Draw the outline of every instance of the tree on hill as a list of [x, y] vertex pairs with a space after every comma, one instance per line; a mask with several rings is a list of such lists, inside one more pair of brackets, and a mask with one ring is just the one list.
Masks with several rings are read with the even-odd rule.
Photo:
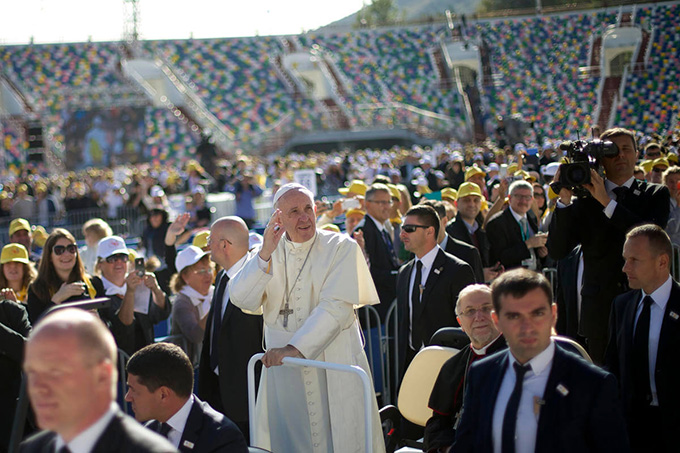
[[355, 26], [358, 28], [393, 25], [399, 21], [400, 17], [399, 11], [395, 5], [393, 0], [372, 0], [369, 5], [364, 4], [362, 8], [357, 14]]
[[[534, 0], [482, 0], [479, 9], [480, 12], [487, 12], [507, 10], [525, 10], [536, 9], [537, 5], [540, 1]], [[540, 0], [541, 8], [560, 6], [573, 5], [577, 5], [584, 8], [592, 8], [597, 7], [610, 6], [621, 3], [629, 3], [624, 1], [608, 0]]]

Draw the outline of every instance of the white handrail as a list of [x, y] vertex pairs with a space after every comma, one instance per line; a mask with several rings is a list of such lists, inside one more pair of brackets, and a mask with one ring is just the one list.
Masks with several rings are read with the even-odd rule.
[[[364, 413], [366, 430], [365, 445], [365, 453], [372, 453], [372, 391], [372, 383], [367, 373], [360, 367], [353, 365], [344, 365], [335, 363], [289, 357], [283, 358], [283, 366], [293, 367], [297, 366], [323, 369], [335, 371], [354, 373], [361, 379], [363, 388], [364, 400]], [[255, 407], [255, 365], [265, 354], [259, 353], [252, 356], [249, 361], [247, 371], [249, 420], [251, 436], [251, 445], [257, 446], [256, 432]]]

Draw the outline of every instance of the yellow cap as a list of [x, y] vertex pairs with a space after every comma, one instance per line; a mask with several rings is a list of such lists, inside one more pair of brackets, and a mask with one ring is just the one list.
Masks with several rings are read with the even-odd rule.
[[530, 175], [530, 173], [524, 170], [518, 170], [520, 171], [516, 171], [513, 175], [514, 178], [520, 177], [526, 181], [537, 181], [535, 180], [537, 179]]
[[210, 234], [210, 230], [205, 230], [207, 231], [202, 231], [196, 234], [191, 244], [202, 249], [206, 247], [207, 247], [208, 238]]
[[138, 258], [139, 256], [139, 254], [134, 249], [130, 248], [127, 249], [128, 253], [129, 261], [134, 262], [134, 260]]
[[12, 220], [9, 227], [9, 234], [10, 236], [17, 232], [22, 230], [31, 231], [31, 227], [29, 223], [26, 219], [21, 218], [17, 218]]
[[326, 224], [322, 226], [321, 229], [324, 230], [340, 233], [340, 230], [338, 226], [334, 224]]
[[16, 243], [11, 243], [4, 246], [1, 253], [0, 258], [0, 264], [3, 264], [11, 262], [17, 262], [22, 263], [29, 264], [28, 253], [27, 249], [23, 245]]
[[652, 160], [644, 160], [638, 165], [645, 171], [643, 172], [648, 173], [652, 170], [654, 163], [654, 161]]
[[345, 216], [348, 217], [355, 215], [363, 217], [365, 216], [365, 211], [358, 209], [353, 208], [346, 211]]
[[[454, 200], [456, 200], [458, 195], [458, 193], [455, 189], [448, 187], [447, 188], [443, 188], [441, 191], [441, 195], [442, 199], [447, 198]], [[470, 183], [473, 184], [475, 183]]]
[[475, 165], [474, 165], [470, 167], [465, 171], [465, 181], [468, 181], [470, 178], [480, 174], [484, 176], [487, 174], [485, 172]]
[[666, 157], [670, 164], [670, 162], [672, 162], [677, 164], [679, 160], [677, 154], [669, 153]]
[[463, 198], [467, 196], [474, 195], [484, 198], [480, 188], [476, 183], [466, 182], [461, 184], [458, 190], [457, 199]]
[[665, 166], [666, 168], [670, 166], [669, 164], [669, 160], [665, 157], [662, 157], [655, 159], [653, 162], [652, 168], [654, 168], [658, 166]]
[[39, 247], [43, 248], [48, 236], [48, 235], [44, 227], [40, 225], [36, 225], [38, 226], [33, 227], [33, 235], [32, 239], [33, 243]]
[[548, 196], [549, 200], [553, 200], [559, 197], [559, 194], [555, 193], [552, 187], [550, 185], [548, 191]]
[[352, 193], [364, 196], [367, 190], [368, 190], [368, 186], [363, 181], [359, 180], [353, 180], [348, 188], [338, 188], [338, 192], [343, 195], [346, 195], [351, 192]]
[[387, 186], [390, 192], [391, 197], [394, 198], [401, 200], [401, 193], [395, 184], [387, 184]]

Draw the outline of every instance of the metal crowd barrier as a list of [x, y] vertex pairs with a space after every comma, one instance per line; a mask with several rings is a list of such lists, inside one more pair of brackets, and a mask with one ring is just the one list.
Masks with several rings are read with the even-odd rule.
[[[365, 306], [360, 309], [364, 321], [364, 325], [366, 329], [365, 348], [369, 364], [373, 376], [375, 379], [376, 372], [374, 368], [373, 340], [372, 329], [377, 326], [378, 334], [378, 338], [380, 343], [379, 348], [379, 364], [381, 372], [380, 378], [384, 395], [389, 395], [389, 384], [386, 380], [385, 375], [385, 355], [386, 345], [383, 337], [382, 326], [380, 322], [380, 315], [374, 307], [370, 306]], [[374, 327], [372, 320], [377, 320]]]
[[[399, 341], [399, 329], [397, 311], [397, 301], [395, 297], [386, 315], [385, 332], [385, 361], [388, 365], [385, 367], [387, 386], [385, 404], [391, 404], [392, 400], [396, 401], [396, 393], [399, 387], [399, 353], [398, 349]], [[392, 363], [393, 367], [389, 365], [393, 354]], [[391, 375], [394, 371], [394, 376]]]
[[[19, 451], [19, 445], [22, 440], [29, 407], [29, 401], [27, 393], [26, 375], [22, 375], [22, 380], [13, 423], [8, 452], [15, 453]], [[45, 312], [41, 319], [50, 313], [67, 308], [78, 308], [86, 310], [95, 310], [110, 306], [110, 298], [99, 298], [90, 300], [67, 303], [52, 307]], [[125, 375], [123, 374], [118, 376], [123, 382], [125, 386]], [[119, 350], [119, 358], [122, 351]]]
[[555, 291], [558, 277], [557, 270], [556, 268], [543, 268], [542, 271], [543, 274], [549, 281], [553, 290], [553, 299], [556, 296], [554, 292]]
[[[364, 400], [364, 412], [366, 432], [365, 443], [365, 453], [372, 453], [372, 394], [371, 390], [373, 384], [367, 373], [360, 367], [352, 365], [345, 365], [327, 362], [296, 358], [287, 357], [283, 359], [283, 366], [290, 367], [308, 367], [356, 374], [362, 381]], [[255, 388], [255, 365], [265, 354], [259, 353], [252, 356], [248, 364], [247, 374], [248, 380], [248, 391], [249, 421], [251, 428], [251, 445], [257, 445], [256, 431], [255, 408], [256, 391]]]

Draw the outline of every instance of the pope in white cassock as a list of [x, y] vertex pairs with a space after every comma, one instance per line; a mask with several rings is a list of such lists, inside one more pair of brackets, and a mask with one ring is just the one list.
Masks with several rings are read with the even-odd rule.
[[[363, 394], [360, 378], [350, 373], [295, 367], [280, 367], [283, 357], [295, 357], [358, 366], [370, 374], [354, 310], [360, 306], [378, 304], [379, 300], [367, 264], [357, 243], [346, 235], [316, 229], [315, 206], [312, 193], [302, 185], [292, 183], [281, 186], [274, 198], [274, 212], [265, 230], [261, 250], [249, 259], [242, 269], [229, 283], [230, 302], [241, 309], [256, 311], [261, 305], [264, 315], [266, 352], [262, 361], [267, 368], [262, 375], [256, 407], [256, 446], [278, 452], [360, 452], [364, 450], [365, 428]], [[373, 396], [372, 432], [374, 453], [385, 452], [377, 405]]]

